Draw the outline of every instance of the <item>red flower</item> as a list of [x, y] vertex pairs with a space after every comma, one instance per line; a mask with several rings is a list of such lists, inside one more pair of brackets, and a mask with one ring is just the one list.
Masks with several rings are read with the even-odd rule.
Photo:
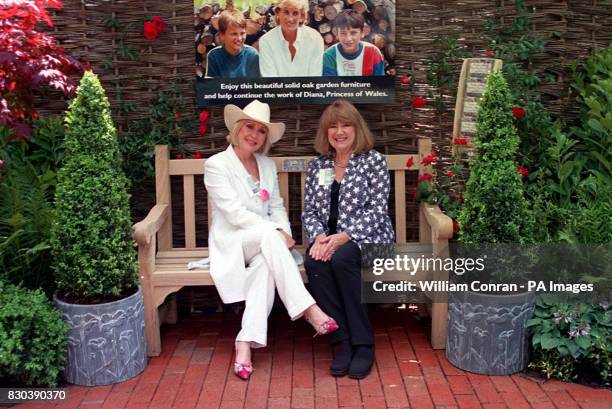
[[528, 176], [529, 174], [529, 172], [527, 168], [519, 164], [517, 165], [517, 169], [522, 176], [523, 178]]
[[159, 16], [156, 16], [152, 18], [151, 22], [155, 24], [156, 28], [157, 28], [159, 33], [163, 32], [165, 29], [166, 25], [163, 19]]
[[400, 78], [400, 80], [401, 84], [406, 85], [408, 85], [410, 81], [410, 80], [409, 76], [405, 75]]
[[144, 30], [143, 34], [145, 38], [151, 41], [153, 41], [157, 39], [161, 32], [159, 31], [158, 27], [155, 23], [151, 21], [148, 21], [144, 23]]
[[422, 159], [420, 163], [425, 165], [429, 165], [430, 164], [435, 163], [436, 159], [437, 159], [436, 157], [432, 155], [428, 155]]
[[494, 56], [494, 55], [493, 51], [489, 49], [490, 50], [487, 50], [485, 55], [489, 58], [493, 58]]
[[263, 201], [265, 202], [269, 200], [270, 198], [270, 193], [264, 188], [265, 189], [261, 189], [259, 193], [262, 200]]
[[15, 89], [16, 85], [16, 81], [12, 81], [10, 82], [8, 87], [9, 91], [13, 91]]
[[421, 182], [432, 180], [432, 174], [428, 173], [424, 173], [419, 176], [417, 183], [418, 184], [423, 183]]
[[468, 143], [468, 142], [467, 138], [455, 138], [452, 143], [455, 145], [467, 145]]
[[199, 128], [199, 132], [200, 136], [204, 136], [206, 133], [208, 128], [206, 124], [205, 123], [201, 123]]
[[525, 109], [517, 106], [512, 108], [512, 114], [517, 118], [521, 118], [525, 116]]
[[209, 111], [207, 110], [202, 110], [199, 116], [199, 119], [201, 123], [204, 122], [206, 122], [209, 116]]
[[175, 115], [175, 121], [179, 121], [181, 117], [181, 116], [180, 112], [176, 112]]
[[406, 167], [408, 168], [411, 168], [414, 164], [414, 160], [413, 156], [411, 156], [407, 159], [406, 163]]
[[448, 171], [446, 174], [447, 176], [452, 178], [453, 177], [456, 175], [451, 171]]
[[202, 156], [201, 152], [195, 152], [194, 157], [196, 159], [201, 159], [202, 157]]
[[453, 220], [453, 232], [455, 232], [459, 230], [459, 225], [457, 221], [455, 220]]
[[426, 104], [426, 102], [424, 98], [420, 96], [419, 96], [411, 99], [411, 105], [416, 108], [421, 108], [425, 106]]

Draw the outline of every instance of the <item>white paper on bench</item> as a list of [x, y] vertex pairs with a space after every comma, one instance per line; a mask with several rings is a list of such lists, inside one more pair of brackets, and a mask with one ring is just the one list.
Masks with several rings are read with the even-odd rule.
[[[201, 269], [208, 269], [210, 266], [210, 261], [208, 257], [195, 261], [189, 262], [187, 266], [188, 270]], [[294, 249], [291, 252], [292, 255], [297, 266], [302, 266], [304, 261], [303, 257], [300, 252]]]

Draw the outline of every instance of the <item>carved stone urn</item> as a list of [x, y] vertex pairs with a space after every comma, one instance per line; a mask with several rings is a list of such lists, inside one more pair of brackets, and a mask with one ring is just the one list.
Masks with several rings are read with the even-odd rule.
[[141, 373], [147, 365], [146, 344], [144, 329], [144, 313], [142, 293], [140, 285], [135, 293], [123, 299], [108, 303], [87, 305], [67, 303], [57, 298], [57, 294], [54, 295], [54, 303], [62, 314], [65, 321], [72, 327], [68, 335], [68, 358], [64, 373], [66, 381], [73, 384], [88, 386], [106, 385], [124, 381]]
[[526, 325], [533, 313], [535, 305], [535, 292], [503, 295], [468, 292], [449, 293], [449, 313], [448, 334], [446, 344], [446, 357], [456, 367], [471, 372], [490, 375], [507, 375], [522, 371], [527, 367], [529, 361], [528, 350], [528, 334]]

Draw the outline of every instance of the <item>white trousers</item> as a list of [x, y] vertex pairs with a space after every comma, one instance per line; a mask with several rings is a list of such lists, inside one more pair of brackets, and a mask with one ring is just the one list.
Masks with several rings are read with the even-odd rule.
[[235, 340], [249, 342], [253, 348], [265, 347], [267, 343], [267, 321], [273, 306], [276, 289], [292, 320], [300, 318], [306, 309], [316, 302], [306, 289], [296, 264], [281, 233], [271, 228], [253, 228], [244, 230], [241, 235], [244, 258], [247, 264], [245, 281], [246, 297], [245, 309], [242, 320], [242, 328]]

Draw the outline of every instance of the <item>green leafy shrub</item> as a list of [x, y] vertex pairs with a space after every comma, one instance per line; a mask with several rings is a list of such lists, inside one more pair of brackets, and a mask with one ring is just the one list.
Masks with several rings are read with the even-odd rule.
[[21, 384], [52, 387], [57, 385], [58, 377], [65, 364], [67, 342], [66, 337], [69, 327], [62, 320], [60, 314], [50, 303], [41, 291], [32, 291], [0, 281], [0, 347], [0, 379], [4, 382], [11, 382], [17, 385]]
[[606, 48], [592, 53], [584, 63], [574, 67], [575, 81], [571, 86], [578, 95], [577, 100], [580, 106], [580, 125], [571, 128], [571, 134], [579, 141], [577, 145], [579, 156], [584, 157], [588, 169], [601, 175], [605, 175], [609, 177], [612, 172], [612, 44]]
[[63, 129], [60, 117], [44, 117], [34, 122], [32, 139], [28, 140], [10, 138], [9, 128], [0, 128], [0, 160], [4, 161], [0, 174], [0, 279], [32, 289], [42, 288], [49, 296], [55, 288], [49, 261], [51, 257], [50, 242], [50, 234], [54, 211], [53, 199], [56, 182], [56, 172], [63, 158]]
[[166, 145], [184, 152], [187, 148], [183, 145], [185, 137], [195, 132], [194, 126], [196, 119], [193, 114], [186, 114], [186, 106], [181, 88], [176, 83], [167, 91], [159, 91], [158, 96], [149, 101], [147, 117], [130, 122], [127, 130], [119, 135], [119, 144], [123, 160], [123, 169], [135, 189], [143, 180], [154, 177], [154, 151], [155, 145]]
[[495, 71], [488, 75], [486, 89], [480, 103], [475, 144], [479, 155], [470, 161], [470, 172], [464, 195], [464, 201], [459, 218], [459, 241], [465, 244], [492, 243], [512, 243], [523, 244], [529, 242], [531, 231], [531, 217], [526, 200], [523, 195], [521, 176], [517, 169], [515, 159], [517, 152], [519, 140], [512, 113], [512, 98], [509, 88], [501, 72]]
[[607, 305], [594, 305], [559, 302], [549, 296], [542, 296], [536, 305], [534, 316], [528, 323], [532, 335], [531, 342], [534, 352], [530, 368], [537, 370], [549, 378], [555, 378], [565, 380], [574, 380], [579, 377], [596, 380], [605, 384], [610, 384], [611, 379], [612, 333], [612, 312]]
[[77, 91], [77, 96], [72, 101], [66, 117], [66, 150], [65, 163], [59, 173], [56, 194], [57, 216], [52, 229], [52, 246], [55, 259], [54, 270], [60, 296], [74, 302], [93, 303], [117, 299], [128, 294], [137, 286], [138, 278], [135, 251], [132, 243], [129, 207], [128, 182], [122, 171], [116, 133], [110, 113], [110, 104], [96, 75], [89, 71], [84, 74]]

